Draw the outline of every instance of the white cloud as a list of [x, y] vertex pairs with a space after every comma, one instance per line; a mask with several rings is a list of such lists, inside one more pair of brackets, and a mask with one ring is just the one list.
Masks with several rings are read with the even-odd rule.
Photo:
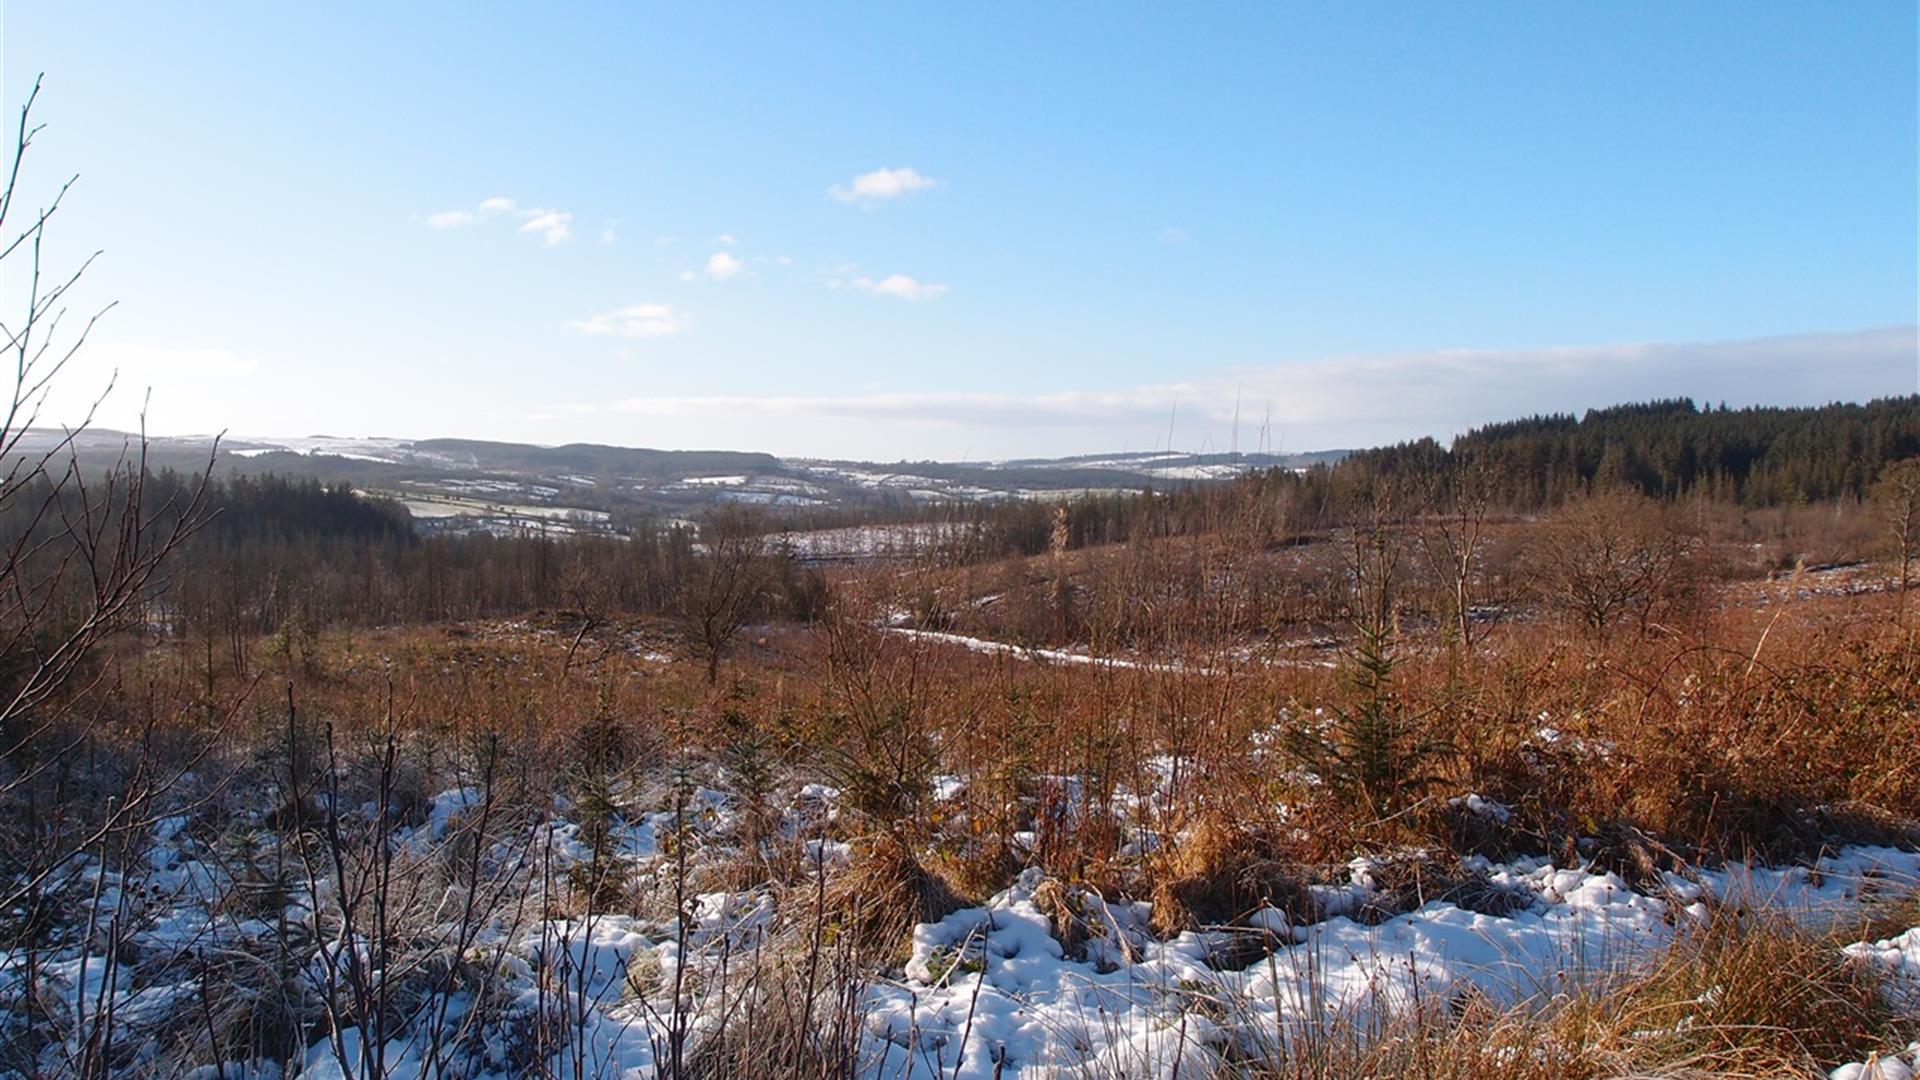
[[1162, 229], [1159, 235], [1160, 241], [1165, 244], [1172, 245], [1184, 244], [1192, 238], [1188, 229], [1176, 226], [1171, 226]]
[[930, 300], [949, 292], [949, 286], [945, 284], [923, 283], [908, 275], [896, 273], [877, 280], [863, 276], [853, 279], [850, 283], [854, 289], [875, 296], [889, 296], [911, 301]]
[[[481, 201], [475, 210], [455, 209], [432, 213], [426, 220], [431, 227], [444, 229], [470, 226], [476, 223], [506, 216], [521, 221], [517, 231], [540, 237], [547, 246], [555, 246], [570, 239], [572, 214], [566, 211], [547, 208], [520, 208], [514, 199], [504, 196], [494, 196]], [[610, 227], [602, 233], [602, 243], [612, 244], [613, 231]]]
[[602, 246], [613, 246], [617, 241], [617, 234], [615, 229], [611, 227], [604, 227], [600, 234], [599, 241]]
[[567, 324], [569, 329], [588, 334], [641, 338], [655, 338], [672, 336], [685, 331], [691, 322], [682, 314], [675, 312], [670, 305], [655, 303], [643, 303], [623, 307]]
[[714, 239], [714, 243], [723, 246], [733, 246], [737, 241], [736, 237], [732, 234], [721, 234]]
[[839, 201], [853, 203], [869, 203], [880, 200], [892, 199], [937, 186], [939, 182], [910, 167], [878, 169], [855, 177], [847, 185], [835, 184], [829, 188], [828, 195]]
[[679, 276], [682, 281], [692, 282], [703, 278], [715, 281], [724, 281], [734, 278], [746, 270], [746, 262], [726, 251], [712, 253], [700, 270], [683, 270]]
[[570, 212], [543, 208], [534, 208], [523, 212], [524, 221], [519, 228], [520, 232], [540, 235], [547, 246], [555, 246], [568, 240], [571, 235], [570, 223], [572, 216]]
[[1071, 424], [1105, 424], [1119, 416], [1152, 415], [1164, 423], [1167, 404], [1159, 387], [1109, 393], [1061, 393], [1029, 396], [957, 393], [882, 393], [842, 396], [782, 397], [706, 396], [672, 397], [637, 397], [614, 402], [599, 411], [666, 416], [794, 416], [836, 419], [925, 421], [975, 425], [1016, 427], [1034, 423]]
[[1850, 332], [1701, 343], [1654, 343], [1482, 350], [1462, 349], [1271, 364], [1224, 370], [1195, 381], [1055, 393], [899, 393], [798, 397], [715, 396], [630, 398], [599, 407], [604, 412], [697, 417], [782, 417], [943, 424], [972, 429], [1028, 432], [1044, 427], [1104, 429], [1094, 436], [1073, 439], [1082, 449], [1125, 444], [1150, 445], [1164, 439], [1170, 414], [1177, 415], [1184, 439], [1223, 441], [1238, 414], [1243, 430], [1264, 418], [1274, 428], [1275, 444], [1294, 450], [1375, 445], [1428, 435], [1447, 439], [1471, 426], [1546, 412], [1579, 412], [1589, 407], [1688, 395], [1704, 406], [1724, 400], [1732, 405], [1809, 405], [1911, 393], [1920, 329], [1904, 326]]

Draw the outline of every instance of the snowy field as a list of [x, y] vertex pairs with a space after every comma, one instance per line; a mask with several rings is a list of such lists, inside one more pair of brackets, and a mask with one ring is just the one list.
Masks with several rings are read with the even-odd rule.
[[969, 526], [962, 524], [936, 523], [911, 523], [890, 525], [869, 525], [827, 529], [785, 531], [774, 535], [773, 542], [791, 551], [797, 558], [815, 561], [855, 561], [923, 556], [966, 536]]
[[[840, 793], [815, 783], [792, 790], [777, 808], [779, 837], [803, 855], [798, 888], [691, 892], [673, 916], [679, 852], [726, 853], [744, 818], [740, 798], [697, 786], [663, 809], [620, 811], [593, 824], [564, 799], [536, 811], [506, 809], [477, 786], [443, 791], [412, 811], [343, 805], [326, 827], [363, 842], [336, 865], [329, 846], [282, 831], [256, 809], [236, 828], [202, 812], [158, 818], [135, 859], [112, 870], [81, 853], [46, 888], [66, 901], [56, 947], [0, 958], [0, 1021], [12, 1039], [38, 1045], [37, 1074], [62, 1075], [104, 1037], [113, 1074], [211, 1077], [651, 1077], [677, 1043], [692, 1048], [737, 1017], [763, 958], [794, 949], [797, 920], [779, 906], [846, 871], [858, 848], [833, 838]], [[905, 963], [866, 971], [848, 991], [858, 1075], [869, 1077], [1200, 1077], [1231, 1074], [1222, 1065], [1330, 1030], [1355, 1030], [1473, 990], [1500, 1004], [1531, 1001], [1635, 968], [1723, 905], [1760, 907], [1820, 926], [1901, 897], [1920, 882], [1920, 852], [1853, 846], [1807, 867], [1733, 866], [1665, 876], [1637, 891], [1615, 874], [1536, 859], [1464, 864], [1482, 885], [1472, 902], [1435, 901], [1383, 915], [1382, 860], [1360, 859], [1309, 890], [1309, 903], [1290, 912], [1263, 907], [1228, 927], [1157, 936], [1147, 902], [1109, 902], [1029, 869], [1005, 892], [914, 928]], [[174, 1055], [233, 1014], [299, 1016], [307, 1033], [292, 1060], [194, 1061]], [[1892, 975], [1893, 992], [1920, 995], [1920, 927], [1846, 951]], [[666, 896], [664, 911], [612, 914], [596, 903], [605, 874], [623, 895]], [[55, 1021], [29, 1033], [17, 1006], [31, 995]], [[368, 924], [371, 911], [408, 929], [383, 936]], [[1469, 811], [1498, 817], [1500, 805], [1470, 797]], [[1875, 1076], [1898, 1077], [1906, 1059], [1888, 1058]], [[961, 781], [948, 777], [939, 797], [956, 798]]]

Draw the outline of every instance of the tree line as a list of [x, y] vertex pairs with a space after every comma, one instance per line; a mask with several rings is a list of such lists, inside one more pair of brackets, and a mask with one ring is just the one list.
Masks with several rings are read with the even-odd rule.
[[1338, 466], [1386, 474], [1414, 474], [1442, 464], [1472, 463], [1486, 473], [1495, 502], [1516, 510], [1538, 510], [1596, 490], [1632, 490], [1656, 499], [1701, 497], [1755, 507], [1864, 498], [1887, 463], [1920, 455], [1920, 395], [1803, 408], [1700, 406], [1687, 397], [1590, 410], [1578, 418], [1568, 414], [1546, 415], [1474, 428], [1445, 448], [1430, 439], [1360, 452]]
[[[1411, 516], [1456, 514], [1469, 502], [1477, 513], [1533, 513], [1604, 492], [1627, 492], [1667, 503], [1692, 498], [1753, 507], [1865, 499], [1890, 462], [1920, 456], [1920, 395], [1809, 409], [1702, 407], [1684, 398], [1532, 418], [1476, 428], [1444, 447], [1430, 438], [1357, 453], [1333, 465], [1253, 473], [1226, 484], [1185, 484], [1165, 490], [1091, 492], [1064, 500], [937, 504], [870, 514], [868, 524], [939, 522], [938, 540], [916, 554], [958, 563], [980, 563], [1073, 548], [1238, 530], [1260, 545], [1282, 544], [1344, 527], [1373, 512], [1385, 491]], [[620, 537], [421, 534], [400, 504], [360, 494], [344, 483], [268, 475], [215, 478], [161, 471], [146, 479], [145, 502], [154, 527], [173, 528], [188, 506], [200, 518], [172, 555], [164, 588], [156, 584], [145, 618], [165, 630], [222, 628], [236, 651], [252, 637], [290, 627], [384, 624], [487, 617], [542, 609], [671, 613], [685, 605], [687, 589], [716, 550], [715, 524], [638, 520]], [[820, 579], [774, 538], [791, 522], [734, 511], [721, 532], [760, 532], [770, 585], [757, 603], [763, 611], [808, 611], [820, 604]], [[27, 485], [0, 515], [0, 539], [12, 543], [55, 520]]]

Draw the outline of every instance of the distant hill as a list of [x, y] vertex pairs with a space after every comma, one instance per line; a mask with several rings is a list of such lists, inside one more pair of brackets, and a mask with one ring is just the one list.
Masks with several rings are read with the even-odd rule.
[[[1699, 494], [1758, 506], [1863, 496], [1887, 461], [1920, 454], [1920, 395], [1804, 408], [1709, 408], [1684, 397], [1483, 425], [1444, 446], [1431, 439], [1360, 451], [1213, 453], [1151, 451], [978, 462], [875, 462], [796, 458], [723, 450], [680, 451], [580, 443], [552, 446], [456, 438], [408, 439], [327, 436], [224, 439], [215, 455], [211, 436], [152, 437], [145, 448], [149, 468], [193, 474], [211, 463], [218, 476], [277, 476], [341, 486], [394, 499], [424, 528], [503, 532], [613, 530], [642, 518], [682, 518], [719, 503], [747, 503], [820, 518], [950, 503], [1132, 492], [1225, 481], [1250, 472], [1284, 471], [1349, 477], [1368, 473], [1409, 476], [1469, 462], [1485, 470], [1494, 500], [1517, 509], [1544, 507], [1596, 486], [1622, 485], [1667, 498]], [[139, 447], [129, 433], [98, 429], [82, 432], [70, 443], [84, 466], [103, 468]], [[58, 431], [35, 430], [22, 439], [22, 453], [45, 452], [66, 437]]]
[[[769, 454], [718, 450], [679, 451], [579, 443], [556, 446], [455, 438], [408, 439], [313, 435], [223, 439], [212, 461], [216, 474], [313, 480], [394, 498], [424, 527], [512, 532], [617, 528], [624, 519], [687, 516], [715, 503], [738, 502], [795, 512], [820, 512], [1124, 491], [1224, 480], [1253, 470], [1298, 469], [1340, 458], [1342, 451], [1308, 454], [1241, 454], [1131, 453], [990, 462], [875, 462], [775, 457]], [[146, 449], [151, 468], [191, 473], [206, 467], [214, 448], [211, 436], [151, 438]], [[138, 441], [127, 433], [94, 428], [73, 441], [83, 464], [105, 466]], [[53, 446], [63, 437], [59, 432], [35, 431], [22, 444], [27, 453]]]
[[464, 439], [442, 438], [411, 442], [411, 449], [476, 469], [544, 472], [562, 470], [585, 476], [674, 478], [705, 473], [776, 472], [782, 468], [780, 460], [769, 454], [725, 451], [674, 451], [578, 443], [554, 447]]

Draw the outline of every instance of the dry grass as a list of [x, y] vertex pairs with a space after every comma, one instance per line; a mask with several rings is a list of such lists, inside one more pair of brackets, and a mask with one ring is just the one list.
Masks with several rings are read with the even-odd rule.
[[857, 951], [891, 966], [904, 962], [912, 928], [919, 923], [936, 921], [960, 907], [961, 902], [946, 881], [929, 869], [905, 844], [891, 834], [881, 833], [854, 841], [852, 858], [845, 870], [831, 876], [818, 900], [797, 894], [795, 925], [818, 925], [833, 939], [847, 939]]
[[1892, 1009], [1872, 974], [1842, 957], [1836, 940], [1783, 922], [1730, 916], [1684, 935], [1652, 968], [1592, 978], [1586, 986], [1512, 1008], [1498, 1008], [1477, 993], [1363, 1030], [1321, 1031], [1282, 1048], [1269, 1047], [1235, 1069], [1247, 1075], [1292, 1080], [1415, 1076], [1515, 1080], [1592, 1080], [1624, 1077], [1697, 1078], [1823, 1077], [1833, 1066], [1907, 1043], [1917, 1023]]
[[1152, 892], [1154, 929], [1165, 936], [1202, 926], [1230, 924], [1262, 906], [1271, 906], [1300, 916], [1312, 908], [1299, 865], [1282, 858], [1283, 849], [1271, 838], [1240, 826], [1218, 814], [1209, 814], [1186, 829], [1182, 841], [1171, 846], [1154, 867], [1156, 880]]
[[[1450, 646], [1424, 611], [1408, 606], [1391, 685], [1396, 704], [1436, 739], [1430, 790], [1390, 813], [1372, 811], [1288, 753], [1284, 737], [1348, 694], [1328, 650], [1275, 644], [1324, 629], [1312, 618], [1263, 625], [1245, 598], [1205, 584], [1244, 566], [1224, 544], [1204, 551], [1113, 550], [1071, 558], [1079, 645], [1094, 653], [1138, 644], [1179, 662], [1158, 668], [1044, 663], [892, 637], [867, 627], [839, 637], [797, 626], [752, 629], [714, 688], [667, 623], [591, 627], [553, 620], [323, 634], [298, 663], [206, 671], [193, 648], [129, 648], [110, 662], [87, 751], [105, 775], [143, 747], [213, 741], [206, 822], [232, 817], [231, 792], [276, 791], [293, 755], [314, 770], [324, 725], [332, 723], [348, 781], [341, 804], [367, 803], [366, 768], [392, 735], [404, 751], [387, 795], [397, 821], [418, 822], [431, 793], [474, 781], [475, 762], [493, 754], [503, 807], [549, 807], [556, 792], [609, 813], [699, 767], [766, 774], [757, 784], [864, 778], [844, 799], [854, 809], [816, 832], [851, 845], [851, 864], [820, 882], [800, 854], [806, 836], [780, 837], [756, 817], [702, 851], [698, 888], [767, 888], [782, 895], [782, 945], [743, 990], [736, 1008], [757, 1011], [766, 1038], [711, 1042], [712, 1070], [746, 1076], [790, 1060], [826, 1076], [846, 1061], [847, 985], [903, 961], [912, 926], [993, 894], [1029, 864], [1051, 875], [1038, 898], [1070, 952], [1091, 933], [1088, 898], [1152, 900], [1155, 933], [1234, 923], [1264, 904], [1312, 919], [1307, 883], [1329, 879], [1355, 854], [1385, 856], [1370, 917], [1383, 918], [1437, 898], [1496, 913], [1508, 900], [1460, 863], [1463, 856], [1531, 853], [1612, 871], [1650, 890], [1662, 872], [1725, 859], [1803, 860], [1847, 842], [1920, 842], [1920, 635], [1889, 621], [1887, 596], [1820, 597], [1773, 608], [1706, 605], [1683, 626], [1590, 639], [1549, 618], [1495, 624], [1472, 652]], [[1754, 917], [1727, 918], [1683, 941], [1661, 964], [1515, 1011], [1468, 999], [1378, 1030], [1333, 1034], [1244, 1064], [1256, 1076], [1574, 1077], [1804, 1074], [1908, 1039], [1867, 975], [1841, 962], [1834, 942]], [[966, 589], [1046, 586], [1041, 566], [1020, 564], [993, 578], [958, 570], [842, 588], [868, 614], [910, 609], [898, 593], [928, 591], [960, 621], [1020, 620], [1037, 641], [1061, 634], [1045, 609], [979, 616]], [[1920, 908], [1888, 905], [1882, 925], [1848, 927], [1849, 939], [1882, 937], [1920, 922]], [[232, 1007], [233, 1041], [285, 1040], [273, 1020]], [[1505, 806], [1503, 820], [1465, 813], [1452, 799], [1472, 793]], [[312, 795], [262, 824], [271, 828], [320, 817]], [[290, 684], [302, 721], [290, 737], [279, 688]], [[673, 906], [659, 895], [621, 897], [634, 912]], [[1329, 615], [1332, 601], [1317, 591], [1299, 611]]]
[[[1728, 609], [1681, 638], [1571, 639], [1551, 624], [1502, 627], [1476, 654], [1459, 656], [1410, 636], [1394, 675], [1397, 699], [1447, 741], [1430, 798], [1383, 821], [1325, 786], [1299, 782], [1299, 764], [1275, 748], [1275, 734], [1344, 694], [1335, 672], [1311, 665], [1242, 663], [1223, 674], [1049, 665], [924, 643], [888, 645], [911, 654], [912, 697], [909, 727], [874, 727], [869, 745], [851, 736], [820, 640], [794, 628], [769, 632], [763, 654], [734, 666], [717, 696], [690, 663], [651, 663], [605, 639], [570, 650], [572, 634], [523, 626], [405, 629], [323, 638], [314, 663], [263, 678], [292, 682], [304, 718], [334, 723], [348, 752], [365, 752], [389, 723], [424, 747], [407, 785], [412, 800], [451, 783], [479, 747], [495, 745], [508, 766], [502, 783], [530, 797], [569, 786], [560, 773], [586, 757], [613, 756], [640, 772], [725, 755], [723, 712], [745, 712], [771, 745], [772, 767], [800, 776], [838, 760], [884, 767], [891, 794], [872, 822], [927, 841], [947, 828], [943, 808], [923, 801], [936, 772], [964, 781], [965, 839], [925, 853], [962, 894], [978, 897], [1004, 885], [1018, 867], [1024, 832], [1051, 873], [1112, 889], [1154, 891], [1178, 908], [1232, 910], [1274, 891], [1259, 884], [1263, 863], [1337, 864], [1355, 853], [1418, 847], [1461, 854], [1529, 851], [1602, 860], [1634, 877], [1682, 863], [1745, 857], [1798, 858], [1850, 840], [1913, 841], [1920, 810], [1920, 635], [1888, 625], [1868, 599], [1805, 605], [1778, 619]], [[138, 715], [172, 716], [195, 728], [205, 683], [189, 655], [160, 649], [124, 656], [98, 711], [133, 733]], [[1506, 823], [1463, 817], [1447, 800], [1473, 792], [1513, 809]], [[252, 740], [277, 741], [280, 709], [256, 687]], [[238, 699], [252, 680], [218, 671], [213, 697]], [[1147, 828], [1162, 844], [1148, 859], [1121, 852]], [[1081, 777], [1083, 797], [1058, 801], [1053, 776]], [[1165, 789], [1150, 811], [1126, 802], [1150, 784]]]

